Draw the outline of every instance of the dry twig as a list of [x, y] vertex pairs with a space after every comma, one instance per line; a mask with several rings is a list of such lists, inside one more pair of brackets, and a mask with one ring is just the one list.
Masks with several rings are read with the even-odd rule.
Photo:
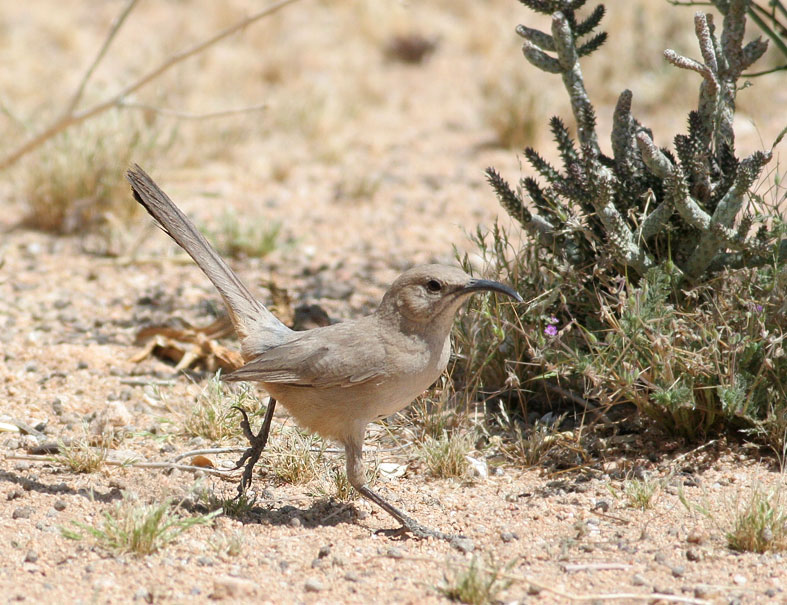
[[138, 0], [130, 0], [113, 23], [104, 42], [94, 60], [82, 78], [64, 113], [49, 126], [0, 159], [0, 170], [5, 169], [50, 139], [68, 128], [81, 123], [113, 107], [124, 107], [127, 97], [155, 79], [175, 65], [203, 51], [225, 38], [247, 27], [257, 21], [276, 12], [298, 0], [281, 0], [239, 21], [209, 38], [167, 58], [157, 66], [109, 98], [81, 111], [76, 110], [81, 99], [86, 85], [94, 71], [104, 57], [109, 46]]

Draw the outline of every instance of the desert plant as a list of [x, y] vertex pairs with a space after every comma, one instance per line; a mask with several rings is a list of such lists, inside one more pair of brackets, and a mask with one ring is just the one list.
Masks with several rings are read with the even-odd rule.
[[225, 496], [217, 494], [213, 489], [207, 489], [201, 488], [196, 491], [197, 501], [201, 508], [211, 511], [220, 510], [223, 515], [232, 518], [242, 518], [249, 514], [255, 506], [257, 499], [256, 494], [252, 494], [245, 492], [231, 496]]
[[503, 576], [513, 566], [513, 562], [505, 566], [491, 565], [487, 567], [480, 563], [477, 558], [473, 557], [468, 565], [454, 571], [450, 576], [446, 575], [443, 584], [438, 588], [441, 593], [452, 601], [456, 601], [470, 605], [484, 605], [494, 602], [497, 598], [498, 594], [507, 588], [511, 582]]
[[139, 212], [139, 206], [129, 194], [123, 173], [132, 160], [143, 161], [150, 157], [157, 144], [159, 128], [154, 125], [144, 123], [140, 116], [126, 116], [115, 110], [65, 131], [46, 142], [32, 160], [26, 163], [22, 194], [29, 209], [25, 222], [28, 227], [59, 233], [72, 233], [85, 231], [98, 226], [127, 223], [129, 218]]
[[[753, 0], [749, 4], [747, 11], [749, 17], [771, 40], [782, 55], [787, 59], [787, 25], [782, 21], [787, 15], [787, 8], [782, 0], [769, 0], [763, 5]], [[787, 69], [787, 64], [783, 64], [759, 73], [750, 73], [744, 74], [749, 78], [768, 74]], [[671, 4], [681, 6], [692, 6], [706, 4], [706, 2], [696, 2], [689, 0], [666, 0]], [[713, 4], [722, 11], [728, 5], [730, 0], [712, 0]]]
[[277, 246], [282, 224], [275, 222], [269, 224], [261, 216], [258, 222], [248, 217], [242, 218], [233, 210], [224, 210], [220, 216], [215, 227], [205, 229], [216, 246], [217, 250], [224, 256], [238, 257], [242, 255], [249, 257], [263, 257], [273, 251]]
[[737, 0], [719, 4], [725, 19], [719, 36], [711, 15], [697, 13], [695, 23], [702, 63], [666, 50], [665, 57], [674, 65], [702, 74], [698, 109], [690, 113], [688, 134], [675, 136], [675, 153], [654, 146], [652, 133], [631, 115], [632, 92], [621, 93], [613, 118], [611, 158], [600, 152], [593, 108], [584, 87], [578, 59], [600, 48], [606, 35], [593, 33], [605, 13], [600, 5], [581, 21], [575, 14], [584, 1], [521, 0], [529, 8], [552, 15], [551, 35], [519, 25], [525, 57], [541, 70], [562, 75], [577, 126], [577, 144], [559, 117], [550, 121], [564, 167], [559, 172], [531, 148], [525, 150], [526, 159], [546, 183], [526, 176], [516, 191], [492, 168], [486, 173], [504, 208], [523, 226], [529, 241], [517, 250], [509, 246], [509, 235], [495, 227], [489, 244], [485, 235], [476, 236], [482, 256], [494, 277], [513, 282], [532, 303], [521, 311], [505, 305], [494, 310], [515, 334], [504, 339], [494, 331], [479, 300], [462, 322], [460, 345], [475, 330], [479, 353], [464, 374], [481, 374], [485, 390], [535, 385], [537, 379], [567, 379], [574, 389], [584, 388], [584, 399], [608, 404], [629, 401], [672, 433], [695, 439], [715, 430], [746, 430], [781, 452], [786, 427], [787, 393], [784, 382], [783, 304], [787, 240], [779, 209], [785, 198], [780, 167], [768, 175], [773, 185], [765, 191], [757, 180], [773, 153], [760, 150], [743, 159], [736, 158], [733, 118], [740, 74], [762, 55], [767, 45], [759, 39], [742, 44], [748, 2]]
[[[98, 546], [116, 554], [130, 553], [137, 555], [146, 555], [158, 551], [173, 541], [182, 533], [192, 527], [210, 523], [214, 517], [221, 513], [220, 509], [206, 515], [192, 517], [183, 516], [172, 507], [172, 503], [168, 500], [161, 503], [148, 505], [140, 503], [125, 493], [123, 500], [108, 511], [103, 514], [98, 525], [94, 526], [75, 522], [76, 526], [83, 530], [94, 539]], [[84, 535], [74, 530], [63, 529], [64, 536], [74, 539], [81, 539]]]
[[455, 478], [465, 476], [469, 468], [469, 464], [466, 457], [473, 449], [473, 433], [451, 433], [444, 432], [437, 438], [429, 436], [425, 437], [419, 448], [419, 452], [425, 463], [430, 474], [438, 478]]
[[200, 393], [194, 405], [186, 412], [183, 422], [183, 430], [186, 434], [203, 437], [213, 442], [220, 442], [231, 438], [240, 436], [242, 432], [235, 407], [252, 408], [252, 413], [257, 413], [261, 408], [261, 403], [249, 385], [236, 386], [222, 382], [220, 370], [210, 380]]
[[[744, 211], [744, 203], [765, 164], [771, 160], [771, 151], [758, 151], [743, 159], [736, 158], [733, 125], [738, 79], [768, 48], [759, 38], [743, 46], [747, 0], [732, 0], [720, 8], [725, 15], [721, 35], [717, 36], [712, 14], [696, 13], [695, 27], [703, 62], [684, 57], [669, 49], [664, 57], [675, 66], [698, 72], [702, 77], [698, 109], [689, 113], [688, 134], [675, 136], [676, 156], [654, 145], [652, 132], [631, 116], [632, 92], [627, 90], [620, 95], [613, 117], [612, 158], [600, 152], [594, 108], [585, 90], [579, 59], [596, 51], [606, 41], [606, 33], [597, 33], [583, 42], [599, 25], [606, 10], [600, 4], [582, 21], [575, 14], [586, 0], [521, 0], [529, 9], [552, 16], [551, 34], [520, 25], [516, 32], [525, 39], [522, 51], [529, 62], [546, 73], [560, 74], [568, 92], [577, 129], [577, 144], [560, 118], [554, 116], [550, 123], [563, 163], [563, 171], [556, 170], [532, 147], [523, 151], [526, 159], [547, 184], [530, 177], [523, 178], [517, 192], [492, 168], [487, 170], [488, 179], [508, 213], [533, 235], [535, 241], [593, 279], [600, 270], [641, 278], [653, 266], [663, 265], [692, 280], [702, 280], [725, 267], [760, 266], [772, 258], [787, 259], [787, 242], [763, 220], [753, 238], [749, 233], [756, 218]], [[525, 195], [536, 211], [526, 208]]]
[[318, 477], [321, 469], [323, 454], [320, 447], [316, 452], [312, 449], [320, 443], [319, 438], [312, 434], [308, 434], [295, 427], [283, 427], [276, 440], [272, 440], [263, 453], [266, 465], [280, 480], [292, 484], [305, 484]]
[[58, 446], [59, 454], [55, 456], [55, 461], [61, 463], [75, 473], [92, 473], [101, 469], [106, 461], [109, 447], [111, 442], [111, 437], [103, 436], [93, 439], [89, 437], [87, 428], [83, 426], [83, 435], [67, 443], [62, 441]]
[[585, 379], [601, 400], [612, 403], [623, 400], [634, 402], [642, 413], [656, 420], [661, 427], [674, 434], [693, 439], [724, 428], [739, 429], [755, 436], [778, 452], [783, 449], [785, 420], [787, 416], [787, 363], [784, 346], [787, 329], [783, 302], [787, 293], [787, 269], [770, 268], [741, 270], [685, 292], [695, 308], [683, 308], [665, 301], [672, 287], [671, 278], [658, 268], [651, 270], [636, 288], [632, 288], [618, 299], [603, 303], [606, 328], [602, 339], [588, 335], [588, 354], [578, 353], [575, 367], [582, 366]]
[[662, 482], [652, 479], [646, 479], [630, 478], [625, 481], [623, 485], [623, 493], [629, 505], [633, 508], [637, 508], [643, 511], [652, 507], [654, 498], [659, 492], [662, 486]]
[[731, 549], [739, 551], [762, 553], [770, 551], [780, 551], [787, 550], [787, 509], [782, 501], [780, 489], [767, 491], [758, 486], [753, 488], [749, 498], [742, 508], [736, 511], [732, 529], [727, 532], [726, 537], [728, 545]]

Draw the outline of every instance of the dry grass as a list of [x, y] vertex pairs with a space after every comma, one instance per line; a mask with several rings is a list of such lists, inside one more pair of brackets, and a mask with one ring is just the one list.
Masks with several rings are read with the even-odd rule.
[[[216, 511], [207, 515], [191, 517], [184, 516], [174, 509], [170, 501], [149, 505], [138, 502], [135, 498], [124, 495], [124, 500], [103, 514], [96, 526], [79, 523], [74, 524], [91, 536], [98, 546], [114, 554], [150, 555], [164, 548], [192, 526], [209, 524], [220, 511]], [[70, 539], [82, 539], [83, 534], [63, 527], [63, 534]]]
[[111, 440], [100, 439], [96, 443], [87, 436], [87, 431], [83, 430], [84, 435], [67, 444], [62, 442], [59, 446], [59, 453], [54, 459], [75, 473], [93, 473], [102, 469], [107, 458], [108, 449]]
[[419, 453], [424, 462], [429, 473], [433, 476], [439, 478], [457, 478], [465, 476], [469, 469], [469, 464], [466, 458], [474, 449], [474, 437], [472, 433], [465, 432], [461, 433], [444, 433], [437, 437], [426, 436], [419, 447]]
[[270, 469], [277, 478], [287, 483], [294, 484], [306, 484], [321, 476], [323, 469], [322, 441], [317, 436], [304, 433], [301, 429], [289, 426], [284, 426], [277, 436], [272, 436], [262, 456], [265, 468]]
[[450, 600], [472, 605], [486, 605], [497, 601], [498, 595], [511, 584], [510, 580], [505, 579], [504, 575], [511, 565], [503, 567], [494, 565], [486, 566], [479, 562], [477, 558], [473, 557], [468, 565], [464, 565], [446, 576], [442, 585], [438, 588], [439, 592]]
[[195, 403], [187, 410], [182, 412], [183, 418], [183, 432], [189, 435], [203, 437], [212, 442], [222, 442], [243, 435], [240, 426], [241, 416], [232, 406], [239, 406], [250, 411], [250, 416], [258, 413], [262, 406], [261, 402], [256, 396], [249, 385], [231, 385], [221, 381], [221, 373], [217, 372], [210, 380], [200, 393]]
[[783, 491], [780, 487], [770, 491], [756, 485], [751, 491], [748, 500], [736, 510], [731, 529], [727, 532], [726, 537], [728, 545], [733, 550], [758, 553], [787, 551], [787, 507], [784, 502]]
[[59, 233], [83, 232], [101, 226], [125, 224], [139, 212], [139, 207], [130, 194], [124, 176], [125, 170], [134, 161], [147, 164], [152, 158], [155, 148], [161, 145], [155, 124], [147, 124], [128, 112], [112, 111], [67, 131], [51, 140], [23, 163], [24, 175], [20, 194], [29, 209], [24, 223], [32, 228]]

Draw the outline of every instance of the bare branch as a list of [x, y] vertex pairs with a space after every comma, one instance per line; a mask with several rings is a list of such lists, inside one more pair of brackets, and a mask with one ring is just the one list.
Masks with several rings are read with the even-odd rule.
[[83, 95], [86, 84], [105, 55], [111, 43], [122, 26], [128, 16], [139, 0], [129, 0], [127, 4], [114, 21], [99, 51], [91, 64], [83, 76], [75, 92], [63, 113], [67, 116], [73, 113]]
[[30, 152], [61, 132], [111, 108], [120, 106], [125, 97], [133, 93], [161, 75], [175, 65], [205, 50], [218, 42], [257, 21], [299, 0], [279, 0], [279, 1], [241, 20], [204, 41], [171, 56], [137, 80], [106, 100], [80, 112], [68, 112], [43, 131], [33, 137], [0, 160], [0, 171], [11, 165]]
[[234, 115], [259, 111], [267, 109], [267, 104], [260, 104], [247, 107], [197, 114], [161, 108], [145, 104], [126, 101], [122, 100], [118, 102], [117, 106], [122, 108], [135, 109], [153, 112], [160, 115], [170, 117], [186, 120], [199, 120], [219, 118]]

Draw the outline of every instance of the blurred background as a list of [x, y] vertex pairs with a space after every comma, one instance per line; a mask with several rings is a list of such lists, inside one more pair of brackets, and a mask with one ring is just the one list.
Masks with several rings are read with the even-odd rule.
[[[82, 233], [99, 223], [111, 232], [100, 252], [126, 255], [135, 240], [122, 233], [142, 224], [121, 175], [130, 162], [138, 162], [206, 226], [242, 221], [268, 231], [280, 242], [295, 244], [302, 263], [328, 264], [360, 254], [391, 266], [390, 275], [415, 262], [453, 259], [452, 247], [469, 248], [463, 233], [503, 215], [481, 172], [491, 163], [511, 179], [520, 174], [519, 150], [530, 144], [548, 158], [556, 156], [547, 125], [553, 113], [574, 126], [561, 80], [538, 71], [524, 60], [514, 28], [519, 23], [548, 29], [548, 24], [514, 0], [437, 0], [427, 3], [386, 0], [301, 0], [290, 5], [178, 64], [122, 100], [126, 107], [111, 109], [69, 128], [4, 169], [0, 192], [4, 207], [0, 223], [5, 229], [19, 223], [56, 233]], [[60, 2], [43, 0], [5, 5], [0, 14], [0, 134], [5, 157], [63, 114], [115, 20], [129, 3], [120, 0]], [[597, 111], [600, 137], [607, 152], [612, 107], [624, 87], [634, 91], [634, 114], [653, 130], [658, 144], [669, 146], [675, 133], [685, 131], [685, 115], [695, 104], [700, 76], [670, 67], [661, 56], [666, 47], [698, 58], [692, 7], [676, 7], [658, 0], [611, 0], [601, 28], [611, 34], [604, 48], [583, 61], [584, 80]], [[75, 112], [101, 103], [177, 53], [200, 42], [266, 5], [248, 0], [136, 2], [84, 89]], [[784, 123], [787, 92], [783, 71], [751, 80], [753, 85], [740, 93], [736, 132], [739, 156], [770, 145]], [[757, 65], [758, 71], [777, 65], [783, 58], [772, 50]], [[746, 39], [760, 34], [750, 22]]]

